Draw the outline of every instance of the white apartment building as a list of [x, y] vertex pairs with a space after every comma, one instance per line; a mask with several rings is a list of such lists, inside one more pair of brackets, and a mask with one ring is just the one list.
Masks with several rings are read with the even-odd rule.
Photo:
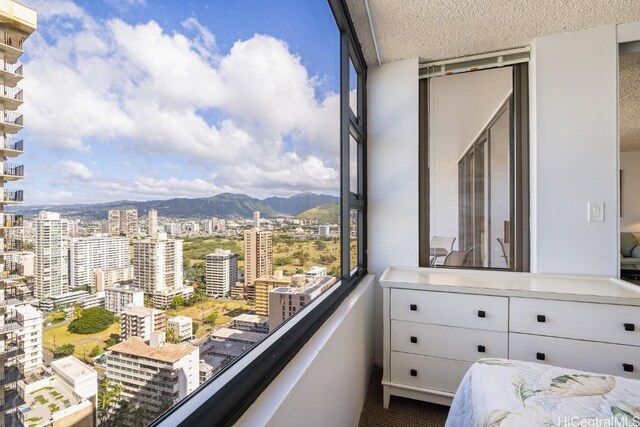
[[15, 318], [20, 327], [15, 332], [17, 347], [21, 349], [21, 353], [17, 359], [19, 363], [18, 365], [20, 372], [24, 375], [42, 366], [43, 362], [42, 337], [43, 317], [42, 312], [30, 305], [26, 304], [15, 307]]
[[129, 243], [129, 239], [124, 237], [91, 236], [93, 237], [71, 238], [69, 245], [70, 277], [70, 287], [73, 288], [84, 285], [88, 286], [92, 284], [95, 269], [108, 270], [126, 268], [130, 267]]
[[108, 210], [108, 234], [111, 236], [134, 236], [138, 234], [138, 215], [136, 209], [118, 210]]
[[186, 300], [192, 298], [194, 293], [194, 289], [193, 286], [181, 286], [183, 287], [168, 288], [155, 292], [151, 296], [151, 300], [153, 305], [158, 308], [165, 309], [169, 308], [171, 304], [176, 296], [182, 296]]
[[318, 228], [318, 235], [321, 237], [329, 237], [330, 235], [330, 226], [328, 225], [319, 225]]
[[269, 333], [269, 318], [265, 316], [261, 316], [257, 315], [244, 313], [240, 315], [233, 318], [231, 324], [230, 328], [248, 332]]
[[5, 252], [4, 257], [5, 265], [12, 265], [19, 266], [21, 271], [20, 272], [20, 276], [34, 276], [35, 266], [35, 253], [28, 251], [23, 251], [21, 252]]
[[132, 306], [120, 312], [120, 318], [121, 336], [123, 340], [133, 337], [139, 337], [145, 340], [149, 340], [153, 332], [162, 331], [166, 328], [166, 315], [163, 311], [151, 308], [140, 306]]
[[205, 269], [206, 273], [205, 277], [206, 289], [206, 293], [211, 296], [229, 296], [231, 288], [235, 285], [238, 276], [237, 274], [238, 258], [237, 254], [231, 252], [230, 250], [216, 249], [215, 252], [207, 255]]
[[153, 209], [149, 209], [148, 214], [148, 236], [153, 239], [157, 238], [158, 236], [158, 219], [157, 210]]
[[65, 293], [69, 291], [68, 244], [68, 221], [61, 218], [59, 213], [42, 211], [35, 220], [35, 277], [34, 296], [39, 299], [43, 299]]
[[105, 269], [97, 268], [93, 270], [91, 285], [94, 290], [99, 291], [103, 291], [107, 287], [117, 285], [126, 282], [132, 282], [134, 278], [134, 272], [133, 265], [129, 265], [119, 268]]
[[39, 306], [42, 311], [49, 312], [60, 309], [75, 306], [73, 305], [79, 304], [82, 299], [91, 295], [88, 291], [81, 290], [79, 291], [75, 291], [67, 292], [40, 300], [39, 302]]
[[173, 236], [177, 236], [181, 234], [181, 224], [177, 223], [170, 223], [164, 225], [164, 229], [166, 233]]
[[327, 271], [326, 267], [318, 266], [312, 266], [305, 274], [305, 275], [307, 279], [311, 279], [325, 277], [327, 276]]
[[224, 219], [220, 219], [216, 217], [215, 217], [211, 219], [212, 231], [215, 232], [224, 232], [226, 229], [226, 222]]
[[147, 293], [152, 294], [164, 290], [183, 286], [183, 259], [182, 255], [183, 251], [183, 240], [167, 239], [165, 233], [159, 233], [158, 239], [150, 239], [135, 241], [133, 243], [135, 277], [134, 282], [137, 287], [141, 288]]
[[172, 329], [174, 338], [179, 342], [190, 341], [193, 336], [193, 321], [190, 317], [182, 316], [177, 316], [172, 318], [167, 321], [167, 329]]
[[131, 306], [135, 306], [144, 307], [144, 293], [142, 289], [127, 285], [118, 285], [105, 288], [105, 308], [119, 316], [121, 312]]
[[121, 397], [127, 400], [133, 407], [140, 406], [146, 408], [146, 418], [142, 421], [147, 424], [157, 417], [163, 408], [177, 403], [195, 390], [199, 385], [199, 348], [189, 344], [177, 344], [166, 343], [164, 339], [164, 333], [155, 333], [149, 343], [138, 337], [133, 337], [111, 347], [107, 357], [106, 379], [112, 384], [122, 386]]

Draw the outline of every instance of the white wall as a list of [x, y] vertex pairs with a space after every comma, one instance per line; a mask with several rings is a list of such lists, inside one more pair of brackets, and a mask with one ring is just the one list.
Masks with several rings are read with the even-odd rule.
[[373, 334], [374, 288], [378, 285], [373, 275], [367, 275], [302, 349], [243, 415], [235, 426], [256, 426], [293, 427], [303, 425], [308, 427], [343, 426], [354, 426], [358, 424], [373, 364]]
[[[430, 103], [429, 135], [430, 181], [430, 218], [431, 236], [459, 237], [458, 211], [459, 207], [458, 162], [493, 117], [512, 91], [512, 67], [507, 67], [476, 72], [437, 77], [430, 79], [429, 103]], [[460, 249], [456, 238], [453, 249]]]
[[620, 155], [620, 167], [622, 171], [622, 185], [621, 189], [622, 197], [622, 214], [620, 220], [621, 231], [626, 232], [640, 232], [640, 152], [622, 152]]
[[[418, 63], [417, 59], [386, 64], [381, 67], [371, 67], [368, 73], [367, 90], [368, 106], [368, 159], [368, 264], [369, 272], [381, 275], [388, 265], [418, 266]], [[375, 332], [376, 363], [382, 366], [382, 289], [376, 285]]]
[[[536, 272], [611, 276], [616, 277], [618, 273], [617, 222], [617, 56], [616, 25], [611, 25], [579, 32], [557, 34], [536, 39], [532, 44], [532, 55], [530, 83], [531, 103], [531, 271]], [[605, 222], [587, 222], [587, 204], [590, 200], [605, 202]]]

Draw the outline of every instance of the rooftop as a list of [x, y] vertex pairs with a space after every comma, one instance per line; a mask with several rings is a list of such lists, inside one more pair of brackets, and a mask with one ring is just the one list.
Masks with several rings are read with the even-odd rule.
[[144, 291], [140, 288], [134, 287], [135, 286], [124, 285], [121, 285], [117, 286], [113, 286], [105, 287], [105, 291], [111, 291], [125, 293], [135, 293], [142, 292]]
[[249, 343], [256, 343], [260, 341], [269, 334], [254, 332], [249, 332], [236, 329], [223, 327], [214, 332], [209, 335], [215, 339], [221, 340], [232, 339]]
[[55, 360], [51, 362], [51, 367], [56, 373], [61, 372], [66, 375], [75, 380], [80, 380], [84, 378], [93, 377], [97, 375], [96, 371], [73, 356], [68, 356], [61, 359]]
[[32, 33], [37, 27], [37, 12], [33, 9], [13, 0], [0, 1], [0, 23], [8, 24], [25, 33], [28, 34]]
[[165, 343], [162, 347], [156, 348], [152, 347], [139, 337], [133, 337], [111, 347], [110, 350], [113, 353], [119, 353], [141, 357], [148, 359], [174, 363], [194, 351], [197, 351], [197, 347], [187, 344], [175, 345], [177, 344]]
[[323, 277], [316, 280], [310, 282], [303, 286], [299, 287], [279, 287], [274, 289], [269, 293], [288, 294], [309, 295], [324, 287], [333, 285], [337, 280], [333, 277]]
[[269, 321], [268, 317], [256, 315], [257, 314], [250, 314], [244, 313], [240, 315], [233, 318], [233, 321], [245, 322], [254, 323], [264, 323]]
[[137, 316], [142, 316], [142, 317], [150, 315], [155, 315], [160, 314], [165, 312], [158, 309], [145, 307], [141, 306], [132, 306], [122, 311], [122, 314]]

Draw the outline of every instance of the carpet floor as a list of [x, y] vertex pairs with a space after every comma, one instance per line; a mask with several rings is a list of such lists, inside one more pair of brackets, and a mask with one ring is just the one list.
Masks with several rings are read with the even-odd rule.
[[445, 406], [398, 397], [392, 396], [390, 402], [389, 409], [383, 409], [383, 388], [380, 383], [382, 378], [382, 368], [376, 366], [373, 370], [369, 384], [365, 401], [361, 414], [359, 422], [359, 427], [373, 427], [394, 426], [411, 427], [415, 426], [426, 427], [443, 427], [446, 420], [449, 408]]

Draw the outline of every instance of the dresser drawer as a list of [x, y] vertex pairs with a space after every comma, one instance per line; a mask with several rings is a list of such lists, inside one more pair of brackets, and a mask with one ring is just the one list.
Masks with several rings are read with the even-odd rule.
[[487, 296], [451, 293], [397, 289], [391, 289], [390, 310], [391, 319], [415, 322], [435, 324], [467, 328], [508, 332], [508, 298], [504, 297]]
[[[535, 362], [599, 373], [622, 376], [630, 378], [640, 379], [640, 347], [594, 342], [522, 334], [509, 333], [509, 353], [511, 359]], [[627, 369], [633, 369], [633, 371], [625, 371], [625, 364]]]
[[473, 362], [481, 358], [508, 358], [508, 334], [504, 332], [465, 329], [454, 327], [391, 320], [391, 350], [409, 353]]
[[471, 363], [467, 362], [395, 352], [392, 351], [390, 355], [390, 374], [391, 382], [400, 384], [426, 388], [455, 393], [464, 375], [471, 365]]
[[540, 335], [572, 338], [640, 346], [640, 307], [604, 304], [546, 300], [522, 298], [511, 298], [510, 304], [511, 320], [510, 331]]

